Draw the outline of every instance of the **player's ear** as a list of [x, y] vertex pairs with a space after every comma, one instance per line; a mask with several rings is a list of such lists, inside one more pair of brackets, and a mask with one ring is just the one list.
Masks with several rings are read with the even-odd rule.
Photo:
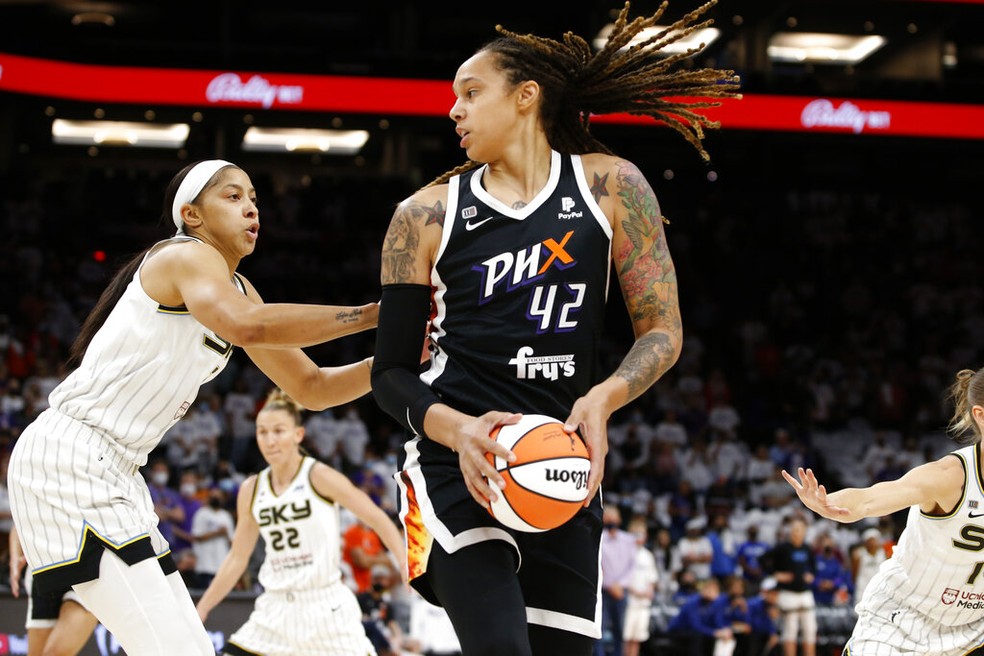
[[532, 80], [528, 80], [519, 84], [517, 88], [517, 106], [522, 111], [528, 111], [536, 108], [540, 99], [540, 88], [538, 83]]

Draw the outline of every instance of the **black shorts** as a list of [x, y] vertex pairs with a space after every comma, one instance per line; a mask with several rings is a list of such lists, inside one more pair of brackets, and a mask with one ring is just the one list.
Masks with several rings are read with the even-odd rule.
[[428, 601], [440, 605], [428, 580], [426, 568], [434, 540], [449, 554], [473, 544], [489, 540], [500, 540], [511, 545], [515, 555], [516, 571], [530, 623], [577, 633], [592, 638], [600, 638], [602, 628], [595, 618], [600, 617], [600, 565], [599, 554], [602, 529], [600, 493], [592, 502], [561, 527], [540, 533], [526, 533], [504, 527], [469, 496], [458, 466], [438, 465], [421, 467], [410, 448], [406, 465], [399, 478], [401, 493], [401, 513], [408, 541], [408, 562], [412, 585]]

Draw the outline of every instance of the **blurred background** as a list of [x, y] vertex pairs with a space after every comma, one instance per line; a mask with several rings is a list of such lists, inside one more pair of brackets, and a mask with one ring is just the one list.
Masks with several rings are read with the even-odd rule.
[[[782, 539], [785, 520], [797, 510], [776, 470], [807, 463], [834, 487], [883, 481], [955, 447], [942, 432], [951, 412], [944, 393], [957, 370], [982, 366], [984, 343], [978, 210], [984, 158], [984, 2], [911, 0], [721, 1], [707, 12], [714, 28], [697, 36], [707, 46], [684, 65], [734, 69], [747, 96], [714, 110], [722, 128], [707, 136], [708, 163], [671, 129], [626, 117], [594, 121], [593, 134], [645, 172], [669, 221], [667, 236], [679, 275], [686, 341], [682, 359], [649, 393], [613, 417], [605, 490], [626, 517], [643, 516], [653, 542], [661, 530], [679, 545], [691, 520], [725, 515], [734, 564], [724, 576], [745, 577], [736, 552], [754, 523], [769, 544]], [[189, 161], [222, 156], [245, 168], [259, 191], [263, 229], [257, 252], [241, 268], [268, 300], [359, 304], [379, 298], [379, 249], [395, 203], [463, 159], [448, 116], [455, 68], [495, 34], [494, 25], [559, 39], [567, 31], [600, 40], [622, 5], [600, 0], [557, 3], [341, 2], [0, 0], [0, 425], [0, 448], [8, 451], [23, 426], [43, 408], [81, 321], [120, 262], [171, 232], [159, 219], [165, 184]], [[188, 468], [198, 471], [203, 491], [248, 474], [261, 464], [248, 445], [250, 417], [269, 385], [240, 353], [201, 397], [221, 426], [211, 437], [186, 426], [161, 447], [175, 483]], [[385, 467], [404, 437], [369, 397], [326, 414], [316, 449], [322, 457], [374, 490], [383, 506], [394, 511]], [[825, 609], [823, 645], [835, 654], [852, 625], [852, 554], [865, 528], [878, 527], [889, 548], [905, 524], [902, 515], [863, 526], [833, 526], [809, 518], [812, 543], [835, 545], [846, 574]], [[690, 565], [681, 564], [657, 585], [652, 648], [663, 638]], [[632, 338], [616, 285], [612, 288], [605, 365], [613, 370]], [[338, 365], [373, 353], [371, 332], [310, 350], [318, 362]], [[660, 23], [667, 25], [700, 5], [692, 0], [673, 0]], [[169, 445], [180, 442], [211, 445], [183, 461]], [[630, 16], [654, 13], [657, 2], [633, 1]]]

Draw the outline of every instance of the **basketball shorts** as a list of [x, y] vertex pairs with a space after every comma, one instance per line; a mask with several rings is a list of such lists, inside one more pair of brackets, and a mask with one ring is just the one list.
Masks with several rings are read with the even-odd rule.
[[25, 577], [25, 589], [28, 599], [27, 615], [25, 625], [25, 629], [49, 629], [54, 627], [60, 614], [62, 603], [66, 601], [71, 601], [82, 605], [81, 601], [73, 590], [69, 589], [62, 592], [43, 593], [38, 591], [36, 587], [32, 585], [32, 577], [29, 571]]
[[254, 608], [246, 623], [231, 635], [222, 652], [232, 656], [251, 656], [259, 654], [266, 656], [375, 656], [376, 652], [364, 629], [361, 610], [354, 593], [342, 581], [325, 588], [294, 591], [266, 591], [256, 599]]
[[503, 540], [516, 551], [517, 573], [526, 603], [527, 622], [572, 632], [593, 638], [601, 637], [600, 558], [600, 541], [602, 528], [600, 493], [587, 508], [583, 508], [570, 520], [558, 528], [540, 533], [519, 532], [503, 526], [472, 498], [456, 465], [449, 463], [421, 466], [416, 448], [419, 438], [406, 443], [404, 468], [395, 474], [400, 490], [400, 514], [407, 540], [408, 570], [412, 586], [426, 599], [436, 605], [440, 605], [428, 584], [426, 574], [427, 562], [435, 539], [448, 554], [470, 545], [487, 540]]
[[899, 656], [913, 654], [924, 656], [965, 656], [977, 648], [984, 646], [984, 623], [978, 622], [954, 626], [943, 625], [910, 608], [889, 596], [877, 594], [875, 590], [868, 589], [865, 593], [864, 601], [857, 606], [858, 618], [851, 636], [843, 652], [845, 656]]
[[108, 438], [66, 415], [48, 409], [26, 428], [16, 443], [9, 462], [8, 483], [12, 513], [37, 588], [42, 592], [57, 593], [73, 585], [98, 578], [102, 549], [112, 549], [125, 562], [132, 564], [148, 558], [159, 557], [165, 573], [176, 571], [167, 544], [157, 528], [158, 519], [146, 484], [135, 463], [124, 457]]

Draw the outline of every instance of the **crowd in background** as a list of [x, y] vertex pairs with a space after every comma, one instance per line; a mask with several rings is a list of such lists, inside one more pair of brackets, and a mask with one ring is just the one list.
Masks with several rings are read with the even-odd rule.
[[[809, 465], [833, 488], [890, 479], [953, 448], [943, 433], [950, 413], [942, 393], [958, 369], [980, 367], [984, 358], [984, 297], [969, 202], [920, 195], [814, 189], [730, 193], [726, 187], [699, 194], [656, 188], [670, 221], [666, 233], [679, 275], [686, 344], [678, 364], [646, 394], [613, 417], [603, 490], [606, 504], [621, 510], [620, 528], [635, 536], [655, 558], [650, 602], [680, 610], [704, 597], [753, 599], [772, 590], [769, 553], [787, 537], [791, 517], [805, 517], [816, 570], [811, 589], [820, 605], [849, 606], [856, 601], [872, 566], [889, 554], [905, 516], [862, 525], [836, 525], [805, 514], [779, 472]], [[66, 351], [117, 263], [164, 231], [154, 224], [167, 175], [133, 171], [31, 180], [10, 172], [0, 186], [0, 482], [0, 533], [11, 528], [4, 487], [6, 456], [24, 426], [46, 407], [47, 395], [65, 374]], [[344, 187], [327, 179], [289, 181], [255, 172], [262, 211], [261, 258], [245, 260], [242, 269], [268, 300], [355, 304], [379, 298], [378, 255], [392, 202], [407, 195], [401, 180], [351, 180]], [[235, 526], [235, 493], [243, 478], [263, 466], [253, 439], [253, 418], [271, 383], [243, 357], [234, 355], [227, 370], [205, 387], [193, 408], [167, 435], [145, 469], [165, 535], [191, 588], [204, 588], [221, 562]], [[369, 398], [307, 416], [307, 450], [349, 476], [395, 518], [397, 497], [392, 475], [404, 434]], [[349, 362], [373, 353], [372, 331], [309, 350], [324, 365]], [[613, 370], [632, 336], [627, 322], [613, 299], [603, 371]], [[381, 561], [367, 565], [357, 554], [346, 559], [353, 587], [371, 595]], [[623, 653], [610, 624], [605, 643], [609, 653]], [[241, 585], [253, 589], [260, 553]], [[733, 618], [713, 630], [739, 626]]]

